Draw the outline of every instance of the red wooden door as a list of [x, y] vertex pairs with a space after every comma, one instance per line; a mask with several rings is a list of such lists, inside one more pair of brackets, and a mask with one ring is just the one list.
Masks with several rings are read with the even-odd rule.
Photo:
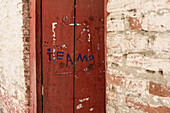
[[43, 74], [42, 78], [43, 84], [43, 109], [44, 113], [101, 113], [105, 113], [105, 81], [104, 42], [104, 0], [42, 0], [42, 44], [43, 48], [42, 57], [42, 68]]
[[[104, 57], [105, 59], [104, 52], [104, 4], [104, 0], [77, 0], [76, 8], [76, 23], [81, 23], [81, 26], [76, 26], [75, 32], [76, 36], [75, 41], [76, 56], [75, 75], [76, 75], [75, 82], [75, 95], [76, 113], [104, 113], [105, 105], [104, 101], [105, 97], [105, 64]], [[84, 61], [79, 59], [84, 57]]]

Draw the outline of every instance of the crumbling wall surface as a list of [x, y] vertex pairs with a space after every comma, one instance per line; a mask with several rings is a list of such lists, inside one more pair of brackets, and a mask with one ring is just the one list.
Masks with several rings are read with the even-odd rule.
[[25, 69], [26, 65], [28, 66], [28, 61], [25, 61], [25, 56], [26, 58], [25, 52], [26, 48], [25, 43], [25, 38], [22, 38], [27, 34], [28, 34], [25, 29], [25, 23], [23, 22], [24, 16], [24, 10], [23, 12], [24, 2], [21, 0], [0, 0], [0, 113], [24, 113], [28, 112], [28, 106], [27, 108], [29, 101], [28, 94], [28, 90], [29, 82], [27, 78], [26, 80], [26, 74], [24, 74], [28, 71]]
[[108, 0], [107, 9], [108, 13], [107, 22], [107, 66], [107, 113], [170, 113], [170, 0]]

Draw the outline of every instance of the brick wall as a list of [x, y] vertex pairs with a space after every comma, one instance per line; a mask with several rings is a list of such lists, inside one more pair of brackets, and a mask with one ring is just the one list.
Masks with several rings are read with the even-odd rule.
[[107, 62], [108, 67], [107, 68], [107, 113], [170, 113], [170, 1], [168, 0], [108, 0], [107, 9], [108, 13], [107, 22]]
[[29, 7], [28, 9], [29, 4], [28, 0], [1, 0], [0, 3], [0, 113], [28, 113], [29, 97], [29, 56], [29, 48], [29, 16]]

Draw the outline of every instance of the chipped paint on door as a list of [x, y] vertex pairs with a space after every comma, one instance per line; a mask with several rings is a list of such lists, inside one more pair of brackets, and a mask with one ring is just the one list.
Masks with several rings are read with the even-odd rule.
[[[91, 113], [89, 112], [98, 113], [105, 113], [105, 71], [104, 40], [104, 0], [77, 0], [76, 9], [76, 23], [80, 23], [83, 25], [81, 26], [76, 26], [75, 47], [76, 53], [76, 57], [79, 53], [87, 55], [88, 61], [89, 62], [76, 62], [75, 69], [75, 73], [76, 77], [75, 82], [75, 105], [78, 106], [81, 104], [83, 106], [79, 109], [75, 109], [75, 113]], [[93, 57], [94, 59], [92, 60], [89, 59]]]
[[104, 16], [104, 0], [99, 0], [95, 1], [89, 0], [84, 1], [82, 0], [77, 1], [77, 4], [75, 8], [74, 6], [76, 2], [73, 0], [50, 0], [48, 1], [42, 0], [42, 31], [43, 61], [43, 84], [44, 88], [43, 103], [43, 108], [45, 113], [86, 113], [90, 112], [97, 113], [105, 113], [105, 78], [104, 45], [104, 24], [103, 20]]

